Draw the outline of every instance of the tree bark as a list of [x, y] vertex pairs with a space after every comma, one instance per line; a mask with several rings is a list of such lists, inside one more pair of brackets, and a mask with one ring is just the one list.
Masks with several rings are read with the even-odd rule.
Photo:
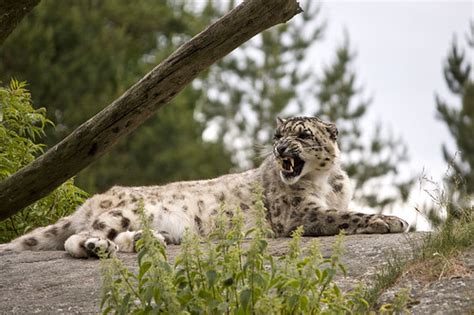
[[14, 30], [18, 24], [41, 0], [2, 0], [0, 3], [0, 46], [10, 34]]
[[7, 218], [33, 202], [45, 196], [58, 186], [110, 150], [117, 141], [132, 131], [167, 103], [202, 71], [252, 37], [266, 29], [277, 24], [286, 22], [301, 11], [296, 0], [248, 0], [239, 5], [178, 49], [110, 105], [80, 126], [67, 137], [33, 162], [0, 183], [0, 220]]

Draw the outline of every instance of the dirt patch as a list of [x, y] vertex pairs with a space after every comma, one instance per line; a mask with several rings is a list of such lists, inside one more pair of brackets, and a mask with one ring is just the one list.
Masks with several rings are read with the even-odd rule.
[[472, 271], [468, 268], [460, 257], [445, 257], [438, 255], [427, 261], [417, 262], [408, 267], [398, 282], [403, 282], [409, 280], [413, 280], [418, 281], [423, 284], [426, 284], [444, 279], [448, 279], [468, 277], [472, 275]]

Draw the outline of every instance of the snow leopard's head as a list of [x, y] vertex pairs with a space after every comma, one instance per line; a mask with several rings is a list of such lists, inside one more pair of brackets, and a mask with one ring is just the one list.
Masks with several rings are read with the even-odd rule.
[[339, 154], [339, 150], [336, 142], [338, 133], [336, 126], [332, 123], [324, 121], [316, 117], [295, 117], [286, 119], [277, 118], [277, 126], [273, 140], [273, 153], [280, 168], [280, 177], [284, 183], [290, 185], [295, 183], [301, 178], [310, 173], [327, 171], [337, 162]]

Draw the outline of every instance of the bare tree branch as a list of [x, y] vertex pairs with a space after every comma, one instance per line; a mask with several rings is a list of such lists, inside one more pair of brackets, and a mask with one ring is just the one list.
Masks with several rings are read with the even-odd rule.
[[41, 0], [2, 0], [0, 3], [0, 46], [10, 34], [16, 27], [19, 23]]
[[202, 71], [252, 37], [266, 29], [277, 24], [286, 22], [301, 10], [296, 0], [249, 0], [244, 2], [182, 46], [122, 95], [99, 113], [80, 126], [67, 137], [32, 163], [0, 183], [0, 219], [4, 219], [12, 215], [31, 203], [45, 196], [58, 186], [110, 150], [117, 141], [132, 131], [158, 110], [166, 104]]

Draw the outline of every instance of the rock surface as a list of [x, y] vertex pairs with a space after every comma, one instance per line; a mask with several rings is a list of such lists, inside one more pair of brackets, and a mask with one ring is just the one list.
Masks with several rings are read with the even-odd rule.
[[[404, 291], [409, 294], [408, 305], [408, 310], [414, 314], [435, 314], [439, 315], [452, 314], [474, 314], [474, 246], [454, 259], [443, 261], [441, 259], [442, 268], [448, 271], [454, 262], [458, 266], [452, 270], [439, 279], [432, 280], [428, 281], [414, 274], [406, 274], [400, 278], [394, 286], [384, 292], [378, 300], [381, 304], [393, 301], [395, 296], [400, 292]], [[423, 265], [417, 268], [427, 270], [434, 267]]]
[[[95, 259], [74, 259], [59, 251], [44, 251], [0, 254], [0, 314], [90, 314], [99, 313], [99, 306], [101, 295], [101, 281], [99, 261]], [[423, 237], [424, 233], [413, 233], [409, 234], [373, 235], [357, 235], [347, 236], [344, 241], [345, 253], [342, 259], [348, 270], [348, 277], [338, 280], [342, 288], [349, 288], [362, 281], [368, 282], [382, 265], [386, 263], [389, 252], [395, 251], [403, 255], [409, 255], [412, 250], [412, 245]], [[413, 289], [411, 293], [418, 303], [410, 309], [415, 314], [474, 314], [474, 247], [463, 255], [465, 266], [472, 271], [461, 278], [443, 279], [425, 285], [407, 286]], [[278, 257], [287, 251], [288, 239], [269, 240], [271, 253]], [[335, 237], [319, 237], [323, 254], [329, 256]], [[120, 254], [119, 257], [129, 266], [136, 266], [136, 254]], [[167, 248], [168, 258], [173, 259], [180, 250], [179, 246], [170, 246]], [[309, 244], [311, 238], [303, 238], [303, 246]], [[404, 283], [399, 283], [398, 288], [406, 287]]]

